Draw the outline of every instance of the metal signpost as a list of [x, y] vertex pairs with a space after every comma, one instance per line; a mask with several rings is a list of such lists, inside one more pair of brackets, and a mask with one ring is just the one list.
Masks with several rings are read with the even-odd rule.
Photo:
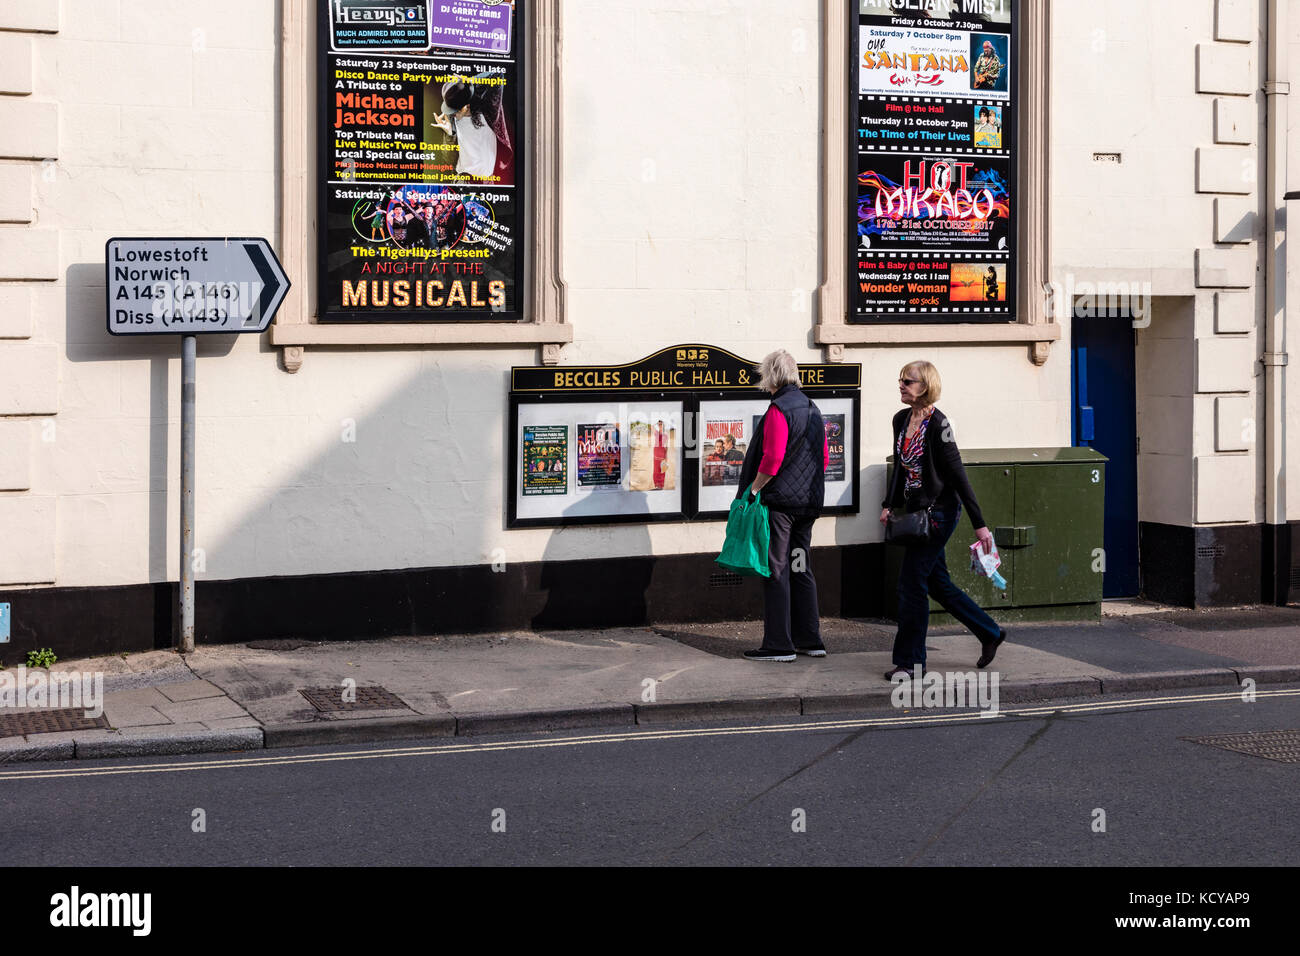
[[182, 334], [181, 509], [180, 597], [181, 626], [178, 649], [185, 654], [194, 650], [194, 518], [196, 335], [205, 334], [258, 333], [265, 331], [291, 285], [267, 240], [258, 238], [113, 238], [106, 244], [107, 330], [114, 335]]

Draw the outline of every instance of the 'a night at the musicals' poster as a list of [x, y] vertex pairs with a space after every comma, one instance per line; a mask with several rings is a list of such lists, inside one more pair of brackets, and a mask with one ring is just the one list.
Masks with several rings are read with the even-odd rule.
[[857, 323], [1012, 322], [1015, 274], [1017, 72], [1014, 0], [858, 0], [859, 18], [853, 31], [852, 124], [856, 161], [850, 193], [849, 320]]
[[524, 227], [523, 110], [525, 77], [524, 4], [502, 0], [320, 0], [320, 113], [321, 321], [518, 320], [521, 315]]

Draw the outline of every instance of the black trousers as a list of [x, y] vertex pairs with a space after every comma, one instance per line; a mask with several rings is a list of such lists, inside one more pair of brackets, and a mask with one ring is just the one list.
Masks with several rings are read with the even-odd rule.
[[951, 512], [932, 511], [931, 535], [927, 545], [907, 546], [900, 570], [898, 589], [898, 627], [893, 649], [893, 664], [909, 670], [926, 663], [926, 641], [929, 617], [929, 598], [933, 597], [945, 610], [966, 627], [983, 643], [997, 639], [1001, 628], [974, 600], [951, 581], [946, 565], [945, 546], [959, 524], [961, 508], [958, 503]]
[[822, 649], [816, 584], [811, 565], [810, 547], [812, 528], [816, 518], [793, 516], [773, 509], [769, 511], [770, 535], [769, 558], [770, 577], [764, 579], [765, 621], [763, 650], [792, 653], [796, 647], [808, 649]]

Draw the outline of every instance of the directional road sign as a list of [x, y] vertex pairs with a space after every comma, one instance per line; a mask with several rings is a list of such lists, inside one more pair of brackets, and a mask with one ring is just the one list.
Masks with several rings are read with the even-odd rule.
[[107, 328], [113, 335], [237, 333], [265, 331], [290, 287], [289, 281], [267, 240], [259, 238], [112, 238], [106, 247]]

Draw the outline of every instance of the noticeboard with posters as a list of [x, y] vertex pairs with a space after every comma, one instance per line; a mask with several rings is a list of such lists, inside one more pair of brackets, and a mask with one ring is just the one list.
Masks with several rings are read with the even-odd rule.
[[526, 82], [526, 4], [507, 0], [316, 0], [319, 6], [319, 320], [323, 322], [518, 321], [523, 313], [525, 153], [522, 144]]
[[575, 522], [612, 515], [644, 519], [661, 515], [679, 516], [682, 510], [682, 402], [565, 402], [524, 404], [517, 411], [513, 444], [515, 448], [513, 510], [518, 522], [557, 520]]
[[[614, 366], [516, 367], [511, 372], [508, 461], [507, 527], [724, 519], [739, 487], [740, 465], [770, 400], [756, 388], [755, 364], [711, 345], [681, 345], [661, 350], [637, 362]], [[826, 473], [825, 514], [850, 514], [858, 511], [858, 416], [861, 366], [857, 365], [800, 365], [801, 385], [824, 414], [829, 461]]]
[[851, 31], [850, 160], [849, 322], [864, 324], [1014, 322], [1017, 196], [1016, 156], [1019, 67], [1016, 42], [1016, 0], [858, 0], [858, 18]]
[[[731, 401], [701, 401], [699, 405], [699, 486], [697, 499], [699, 516], [726, 514], [739, 489], [740, 465], [770, 403], [765, 399]], [[810, 396], [822, 414], [826, 438], [826, 458], [824, 504], [829, 514], [838, 509], [853, 509], [856, 484], [855, 446], [850, 441], [857, 433], [857, 403], [854, 397], [835, 397], [810, 389]]]

